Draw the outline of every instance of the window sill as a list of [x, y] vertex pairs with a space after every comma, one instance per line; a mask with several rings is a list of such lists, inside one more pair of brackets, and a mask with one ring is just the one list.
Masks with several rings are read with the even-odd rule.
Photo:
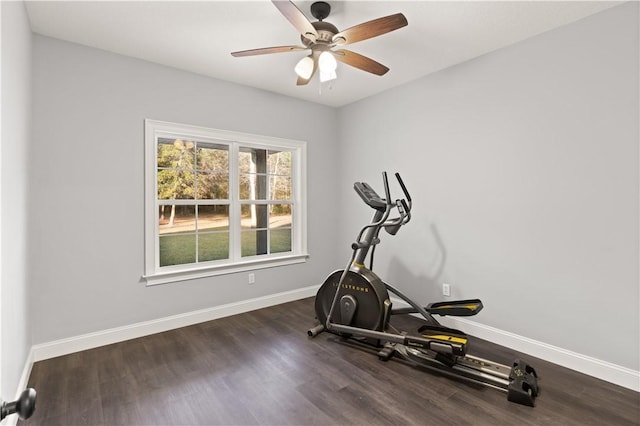
[[190, 270], [162, 272], [141, 276], [148, 286], [150, 286], [175, 282], [221, 275], [282, 266], [307, 262], [308, 254], [299, 254], [267, 259], [259, 259], [236, 263], [229, 265], [190, 269]]

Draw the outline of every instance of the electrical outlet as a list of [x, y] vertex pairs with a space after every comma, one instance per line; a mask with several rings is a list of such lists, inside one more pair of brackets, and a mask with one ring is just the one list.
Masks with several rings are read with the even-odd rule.
[[442, 286], [442, 292], [444, 296], [451, 296], [450, 287], [450, 285], [446, 283], [443, 283]]
[[248, 284], [254, 284], [255, 282], [255, 274], [253, 273], [249, 273], [248, 276]]

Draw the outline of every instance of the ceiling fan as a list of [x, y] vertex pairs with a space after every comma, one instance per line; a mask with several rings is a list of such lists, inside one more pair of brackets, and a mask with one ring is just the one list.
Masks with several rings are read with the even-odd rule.
[[403, 14], [399, 13], [376, 19], [354, 26], [343, 31], [339, 31], [334, 25], [323, 20], [330, 14], [331, 8], [329, 4], [323, 1], [314, 2], [311, 6], [311, 13], [318, 21], [311, 23], [292, 1], [271, 0], [276, 7], [300, 33], [303, 46], [294, 45], [269, 47], [232, 52], [231, 56], [238, 57], [307, 50], [312, 52], [297, 63], [295, 70], [298, 76], [297, 85], [307, 85], [319, 68], [320, 80], [324, 82], [336, 78], [336, 60], [364, 71], [378, 75], [384, 75], [390, 69], [372, 59], [346, 49], [333, 50], [333, 48], [350, 44], [369, 39], [395, 30], [406, 26], [408, 22]]

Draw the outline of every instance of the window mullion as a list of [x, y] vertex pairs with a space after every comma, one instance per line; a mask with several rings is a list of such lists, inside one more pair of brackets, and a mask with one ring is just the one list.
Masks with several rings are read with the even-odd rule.
[[241, 242], [241, 221], [239, 195], [239, 143], [232, 143], [230, 147], [229, 172], [229, 202], [230, 200], [229, 216], [230, 239], [229, 256], [230, 260], [234, 262], [240, 260]]
[[194, 187], [193, 192], [194, 190], [193, 198], [194, 202], [195, 226], [195, 255], [196, 263], [200, 262], [199, 241], [200, 236], [199, 233], [199, 211], [198, 188], [198, 166], [197, 161], [198, 141], [194, 139], [193, 166], [193, 171], [194, 181], [193, 185]]
[[[153, 172], [153, 187], [152, 192], [148, 195], [153, 197], [154, 202], [153, 203], [154, 207], [151, 219], [152, 219], [153, 248], [154, 253], [153, 262], [155, 270], [158, 270], [160, 266], [160, 253], [159, 220], [160, 222], [159, 213], [159, 208], [161, 204], [161, 200], [158, 199], [158, 188], [157, 184], [158, 180], [158, 164], [156, 155], [157, 151], [158, 137], [155, 132], [150, 132], [153, 137], [153, 146], [146, 146], [149, 153], [148, 164]], [[150, 138], [147, 142], [148, 145], [151, 140]]]
[[299, 251], [302, 249], [301, 238], [302, 237], [298, 231], [302, 221], [300, 215], [302, 203], [302, 195], [300, 183], [302, 180], [301, 171], [298, 162], [301, 154], [299, 149], [294, 150], [295, 156], [292, 152], [291, 161], [291, 167], [290, 171], [291, 175], [291, 191], [290, 196], [291, 212], [292, 216], [291, 225], [292, 250]]
[[[266, 204], [266, 211], [267, 213], [266, 228], [267, 241], [266, 246], [267, 254], [271, 254], [271, 227], [270, 223], [271, 219], [271, 203], [267, 198]], [[268, 199], [270, 194], [269, 181], [270, 180], [267, 176], [267, 197]]]

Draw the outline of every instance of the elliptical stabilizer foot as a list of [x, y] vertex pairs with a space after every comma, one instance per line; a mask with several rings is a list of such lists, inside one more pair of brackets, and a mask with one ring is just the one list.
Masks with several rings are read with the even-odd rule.
[[387, 362], [394, 354], [395, 350], [395, 344], [388, 343], [384, 345], [384, 347], [377, 353], [379, 360]]
[[325, 330], [325, 326], [323, 324], [319, 324], [311, 328], [307, 331], [308, 336], [310, 337], [314, 337], [321, 333]]
[[518, 359], [513, 362], [513, 365], [509, 376], [509, 384], [507, 389], [509, 401], [533, 407], [535, 406], [535, 399], [539, 393], [539, 387], [537, 381], [538, 378], [534, 368], [529, 365], [525, 362]]

